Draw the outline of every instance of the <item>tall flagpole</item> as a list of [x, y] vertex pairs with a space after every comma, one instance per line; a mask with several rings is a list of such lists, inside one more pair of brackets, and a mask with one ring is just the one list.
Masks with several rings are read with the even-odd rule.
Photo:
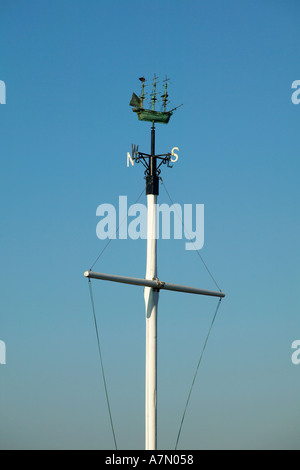
[[[159, 291], [146, 286], [144, 292], [146, 316], [146, 361], [145, 384], [145, 450], [157, 450], [157, 312], [159, 295]], [[149, 174], [146, 178], [147, 210], [147, 252], [146, 279], [152, 280], [157, 278], [157, 214], [158, 178], [156, 169], [155, 144], [155, 128], [153, 123], [151, 130], [151, 156], [149, 164]]]
[[[157, 446], [157, 313], [159, 294], [158, 290], [149, 287], [145, 287], [144, 294], [146, 315], [146, 355], [145, 400], [145, 446], [146, 450], [156, 450]], [[146, 279], [156, 279], [157, 275], [157, 245], [155, 236], [156, 228], [156, 205], [157, 195], [147, 195], [148, 219], [147, 248], [147, 258]]]

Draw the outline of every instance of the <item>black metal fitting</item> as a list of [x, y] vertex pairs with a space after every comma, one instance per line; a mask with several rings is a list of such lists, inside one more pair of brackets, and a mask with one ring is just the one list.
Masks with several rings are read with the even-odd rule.
[[150, 176], [146, 176], [146, 195], [151, 195], [149, 194], [155, 195], [159, 195], [159, 177], [156, 175], [148, 175]]

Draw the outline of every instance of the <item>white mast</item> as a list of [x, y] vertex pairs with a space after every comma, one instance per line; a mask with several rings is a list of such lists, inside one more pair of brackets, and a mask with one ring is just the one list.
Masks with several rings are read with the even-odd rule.
[[[150, 287], [145, 287], [144, 291], [146, 314], [146, 366], [145, 389], [145, 450], [156, 450], [157, 446], [157, 312], [159, 292]], [[156, 228], [156, 223], [157, 209], [156, 211], [157, 196], [152, 194], [147, 194], [147, 201], [148, 214], [147, 223], [147, 257], [146, 280], [153, 280], [157, 278], [157, 251]]]

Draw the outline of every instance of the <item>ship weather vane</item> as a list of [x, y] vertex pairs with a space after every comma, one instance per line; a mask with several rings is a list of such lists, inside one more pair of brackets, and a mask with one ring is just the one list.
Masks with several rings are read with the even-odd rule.
[[144, 107], [146, 79], [144, 77], [140, 77], [139, 79], [141, 83], [141, 90], [140, 97], [133, 93], [129, 104], [132, 108], [132, 111], [136, 113], [140, 121], [152, 122], [151, 135], [151, 154], [143, 153], [138, 151], [139, 146], [135, 145], [132, 145], [132, 154], [127, 153], [127, 165], [141, 162], [145, 168], [146, 182], [146, 195], [154, 191], [154, 194], [158, 195], [159, 180], [159, 176], [161, 172], [161, 167], [164, 163], [170, 168], [172, 168], [171, 163], [175, 163], [178, 159], [178, 155], [174, 151], [179, 150], [178, 147], [173, 147], [170, 153], [155, 155], [155, 123], [169, 124], [168, 123], [174, 111], [178, 109], [182, 104], [168, 111], [166, 109], [169, 102], [168, 97], [168, 87], [169, 79], [166, 77], [164, 81], [164, 92], [161, 96], [163, 105], [162, 106], [163, 110], [159, 111], [155, 110], [155, 107], [157, 99], [157, 79], [159, 78], [154, 75], [152, 92], [150, 101], [152, 105], [152, 109], [147, 109]]

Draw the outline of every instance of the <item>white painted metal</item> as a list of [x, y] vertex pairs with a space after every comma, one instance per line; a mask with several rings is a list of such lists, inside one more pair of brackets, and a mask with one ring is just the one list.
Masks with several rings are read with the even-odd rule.
[[[145, 287], [144, 292], [146, 315], [146, 353], [145, 402], [145, 450], [156, 450], [157, 446], [157, 311], [159, 295], [159, 291], [155, 291], [150, 287]], [[157, 278], [157, 239], [156, 235], [157, 225], [157, 195], [148, 194], [147, 197], [148, 214], [147, 219], [147, 255], [146, 278], [150, 280]]]
[[94, 272], [90, 271], [87, 271], [84, 273], [85, 277], [115, 282], [122, 283], [139, 286], [150, 287], [154, 289], [163, 290], [175, 291], [179, 292], [196, 294], [201, 295], [218, 297], [222, 298], [225, 297], [225, 293], [218, 291], [213, 291], [182, 285], [176, 284], [172, 284], [167, 282], [163, 282], [157, 279], [153, 280], [117, 275]]

